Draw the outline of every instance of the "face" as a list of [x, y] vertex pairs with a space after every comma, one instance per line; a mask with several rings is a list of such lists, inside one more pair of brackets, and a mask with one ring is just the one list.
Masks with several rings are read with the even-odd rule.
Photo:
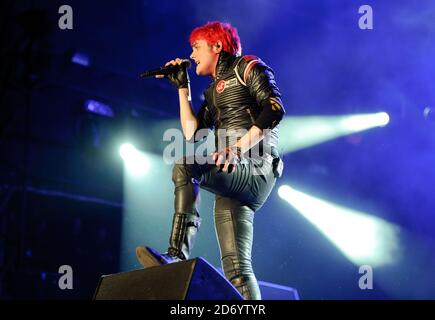
[[192, 45], [192, 52], [190, 58], [195, 61], [196, 65], [196, 75], [210, 76], [209, 75], [214, 77], [216, 66], [218, 59], [221, 46], [219, 44], [212, 46], [208, 44], [205, 40], [196, 40]]

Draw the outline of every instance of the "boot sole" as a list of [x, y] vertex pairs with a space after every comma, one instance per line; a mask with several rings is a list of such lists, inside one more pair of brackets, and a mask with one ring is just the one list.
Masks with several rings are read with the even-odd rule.
[[143, 267], [146, 268], [157, 266], [160, 266], [161, 264], [154, 256], [151, 252], [148, 251], [146, 247], [142, 246], [140, 246], [136, 248], [136, 255], [138, 260]]

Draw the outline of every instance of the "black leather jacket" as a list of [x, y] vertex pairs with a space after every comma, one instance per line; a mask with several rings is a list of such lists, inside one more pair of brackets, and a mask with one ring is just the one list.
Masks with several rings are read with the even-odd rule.
[[[244, 56], [238, 57], [223, 51], [220, 54], [216, 69], [216, 77], [204, 93], [205, 100], [197, 115], [199, 124], [197, 130], [204, 128], [215, 129], [216, 146], [219, 150], [218, 144], [224, 137], [227, 144], [231, 145], [237, 141], [245, 132], [255, 125], [261, 129], [271, 129], [266, 134], [264, 139], [260, 144], [268, 144], [272, 147], [278, 147], [278, 124], [285, 113], [280, 97], [280, 93], [275, 81], [273, 70], [255, 56]], [[219, 129], [226, 129], [226, 134], [221, 134]]]

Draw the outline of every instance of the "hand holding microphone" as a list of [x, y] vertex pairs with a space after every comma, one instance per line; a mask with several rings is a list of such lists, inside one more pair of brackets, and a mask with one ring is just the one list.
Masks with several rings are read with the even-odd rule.
[[139, 77], [145, 77], [154, 76], [157, 78], [161, 78], [166, 77], [177, 89], [184, 88], [188, 88], [190, 82], [189, 77], [187, 70], [190, 66], [190, 60], [186, 59], [181, 59], [177, 58], [166, 63], [164, 67], [146, 72], [142, 73]]

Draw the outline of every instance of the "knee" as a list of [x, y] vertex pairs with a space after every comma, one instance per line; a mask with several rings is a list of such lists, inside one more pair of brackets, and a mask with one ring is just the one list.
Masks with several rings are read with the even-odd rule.
[[183, 180], [187, 179], [187, 173], [184, 164], [176, 163], [172, 169], [172, 181], [176, 181]]
[[176, 186], [187, 184], [188, 180], [188, 176], [186, 168], [184, 164], [182, 164], [176, 163], [173, 168], [172, 173], [172, 180]]
[[191, 183], [195, 185], [200, 185], [202, 178], [202, 174], [200, 168], [196, 164], [191, 162], [191, 157], [184, 157], [175, 163], [172, 172], [172, 180], [176, 187], [185, 185]]

